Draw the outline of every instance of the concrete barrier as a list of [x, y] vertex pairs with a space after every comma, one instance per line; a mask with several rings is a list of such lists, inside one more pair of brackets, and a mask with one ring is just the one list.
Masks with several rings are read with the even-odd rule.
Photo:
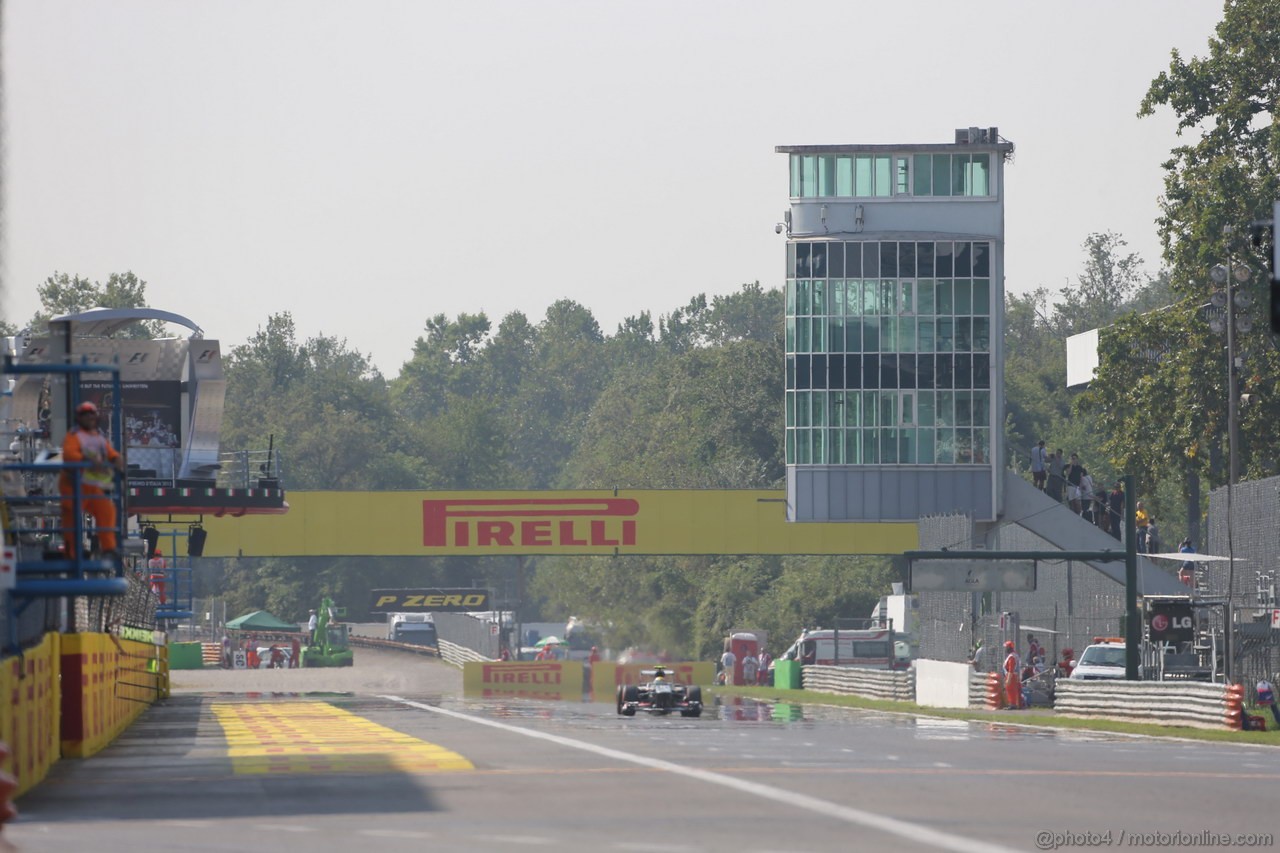
[[973, 668], [969, 664], [935, 660], [919, 659], [915, 661], [915, 701], [921, 705], [943, 708], [967, 708], [971, 706], [971, 683]]

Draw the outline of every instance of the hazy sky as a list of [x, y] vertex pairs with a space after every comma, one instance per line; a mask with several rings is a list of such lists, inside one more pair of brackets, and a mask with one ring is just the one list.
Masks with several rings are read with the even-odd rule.
[[129, 269], [146, 281], [149, 304], [190, 317], [228, 347], [243, 342], [274, 313], [291, 311], [301, 338], [333, 334], [370, 356], [388, 377], [398, 373], [430, 315], [485, 311], [494, 323], [517, 309], [537, 322], [557, 298], [577, 300], [592, 311], [608, 335], [628, 315], [668, 313], [697, 293], [724, 294], [749, 281], [780, 285], [785, 242], [773, 231], [788, 203], [787, 161], [778, 144], [949, 142], [956, 127], [996, 125], [1018, 148], [1007, 173], [1007, 289], [1058, 288], [1079, 274], [1088, 233], [1117, 230], [1154, 270], [1161, 263], [1154, 225], [1165, 157], [1177, 142], [1171, 113], [1140, 120], [1134, 114], [1152, 78], [1168, 67], [1170, 50], [1203, 57], [1223, 6], [1210, 0], [1078, 0], [1074, 2], [707, 2], [335, 0], [8, 0], [4, 7], [5, 163], [5, 318], [23, 324], [38, 307], [36, 287], [55, 271], [101, 280]]

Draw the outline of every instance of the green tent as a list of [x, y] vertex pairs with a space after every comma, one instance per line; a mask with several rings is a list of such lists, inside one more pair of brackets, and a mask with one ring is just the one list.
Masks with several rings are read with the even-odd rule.
[[228, 621], [225, 627], [229, 630], [256, 631], [296, 632], [300, 630], [298, 624], [285, 622], [266, 611], [258, 610]]

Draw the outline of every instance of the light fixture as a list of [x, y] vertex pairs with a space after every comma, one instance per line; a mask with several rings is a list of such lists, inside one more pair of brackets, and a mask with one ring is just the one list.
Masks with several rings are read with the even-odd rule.
[[1227, 302], [1227, 297], [1225, 291], [1214, 291], [1210, 296], [1210, 302], [1216, 309], [1224, 309]]
[[207, 533], [201, 525], [197, 524], [190, 525], [188, 534], [187, 553], [189, 557], [201, 557], [203, 554]]
[[1210, 271], [1210, 277], [1216, 284], [1224, 284], [1228, 279], [1229, 274], [1226, 266], [1222, 264], [1215, 264]]
[[1253, 328], [1252, 318], [1248, 315], [1240, 315], [1236, 317], [1235, 324], [1238, 331], [1242, 333], [1247, 334], [1251, 332]]
[[1248, 281], [1252, 275], [1252, 271], [1250, 267], [1244, 264], [1234, 265], [1232, 272], [1237, 282], [1243, 283]]

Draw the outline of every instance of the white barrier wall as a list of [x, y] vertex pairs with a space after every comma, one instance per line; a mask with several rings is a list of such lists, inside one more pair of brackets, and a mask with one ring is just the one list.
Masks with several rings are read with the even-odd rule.
[[916, 702], [921, 705], [946, 708], [966, 708], [970, 707], [969, 685], [972, 666], [962, 663], [919, 659], [914, 662], [916, 673]]

